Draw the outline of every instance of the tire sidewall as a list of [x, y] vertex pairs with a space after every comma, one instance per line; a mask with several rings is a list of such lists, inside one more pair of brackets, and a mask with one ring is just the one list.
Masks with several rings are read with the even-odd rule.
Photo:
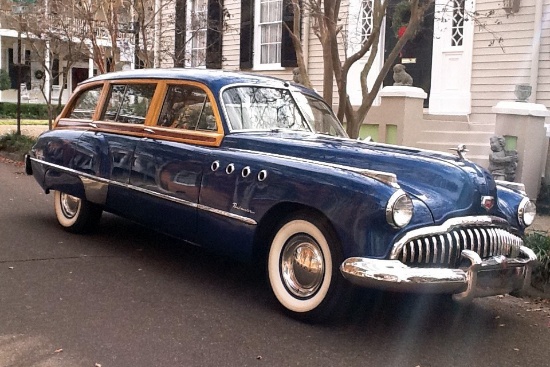
[[[297, 218], [287, 222], [279, 228], [272, 241], [268, 257], [267, 271], [272, 291], [279, 302], [289, 311], [296, 313], [306, 313], [314, 311], [320, 307], [327, 298], [333, 284], [333, 255], [325, 233], [311, 221], [301, 218]], [[318, 290], [311, 296], [307, 298], [298, 298], [287, 289], [281, 277], [281, 255], [288, 240], [293, 236], [302, 233], [310, 236], [317, 242], [322, 252], [324, 264], [324, 272], [322, 284]]]
[[78, 222], [81, 215], [82, 207], [82, 200], [79, 199], [79, 203], [77, 211], [73, 217], [67, 217], [62, 207], [61, 200], [63, 193], [59, 192], [60, 191], [55, 191], [54, 197], [55, 211], [56, 216], [58, 221], [60, 225], [66, 228], [71, 228], [75, 226]]

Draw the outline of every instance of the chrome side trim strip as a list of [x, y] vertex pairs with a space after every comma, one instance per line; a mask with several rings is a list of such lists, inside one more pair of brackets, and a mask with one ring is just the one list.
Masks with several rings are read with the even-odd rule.
[[[171, 196], [136, 186], [115, 181], [95, 176], [62, 166], [34, 158], [31, 158], [32, 161], [78, 176], [81, 180], [85, 188], [86, 195], [88, 200], [88, 190], [98, 183], [103, 184], [102, 187], [106, 185], [113, 185], [129, 189], [157, 197], [166, 200], [201, 210], [206, 211], [237, 220], [250, 225], [257, 225], [257, 222], [253, 219], [225, 211]], [[98, 203], [96, 201], [90, 200], [90, 201]], [[104, 193], [106, 198], [106, 190]]]
[[[302, 163], [313, 164], [326, 167], [334, 168], [355, 173], [377, 180], [396, 189], [401, 188], [397, 182], [397, 176], [393, 173], [360, 168], [332, 163], [330, 163], [319, 161], [291, 156], [262, 152], [262, 155], [282, 159], [288, 159]], [[244, 149], [236, 149], [236, 151], [240, 151], [245, 153], [258, 154], [258, 152]]]

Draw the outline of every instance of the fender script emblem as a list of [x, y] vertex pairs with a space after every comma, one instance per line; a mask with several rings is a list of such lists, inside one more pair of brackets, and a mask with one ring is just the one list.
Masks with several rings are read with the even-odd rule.
[[233, 205], [232, 207], [237, 210], [252, 214], [255, 214], [255, 212], [249, 209], [240, 207], [237, 203], [233, 203]]

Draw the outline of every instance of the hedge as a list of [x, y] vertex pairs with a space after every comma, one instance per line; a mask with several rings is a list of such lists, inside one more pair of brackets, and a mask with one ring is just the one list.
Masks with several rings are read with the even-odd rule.
[[[21, 118], [28, 119], [35, 119], [48, 120], [48, 104], [21, 103]], [[0, 118], [17, 118], [17, 104], [9, 102], [0, 102]], [[61, 106], [59, 110], [60, 112], [63, 106]], [[57, 114], [59, 113], [54, 113], [54, 118]]]

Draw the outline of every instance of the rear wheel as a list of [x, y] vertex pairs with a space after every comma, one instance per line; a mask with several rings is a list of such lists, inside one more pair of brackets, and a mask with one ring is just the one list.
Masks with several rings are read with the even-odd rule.
[[56, 217], [60, 225], [67, 231], [75, 233], [83, 233], [91, 231], [98, 225], [102, 212], [102, 208], [98, 205], [71, 195], [57, 191], [54, 192], [54, 205]]
[[343, 260], [339, 244], [330, 227], [322, 220], [316, 216], [309, 214], [300, 214], [289, 217], [278, 228], [272, 240], [268, 258], [267, 271], [272, 291], [279, 302], [293, 317], [309, 321], [324, 321], [335, 316], [345, 309], [341, 306], [346, 305], [349, 286], [340, 273], [339, 266]]

